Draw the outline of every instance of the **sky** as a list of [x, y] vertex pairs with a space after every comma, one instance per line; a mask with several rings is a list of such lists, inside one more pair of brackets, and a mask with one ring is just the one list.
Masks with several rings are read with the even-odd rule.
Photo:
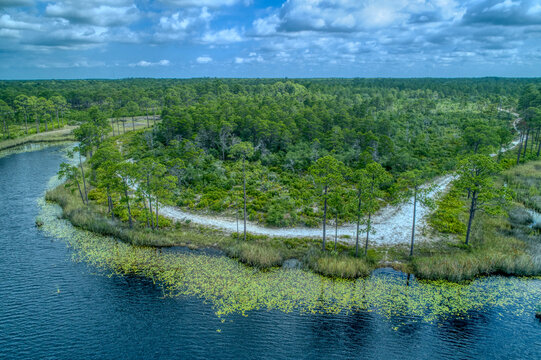
[[518, 1], [508, 0], [315, 0], [260, 1], [256, 0], [50, 0], [0, 0], [0, 79], [103, 78], [148, 77], [186, 78], [195, 77], [478, 77], [484, 76], [541, 77], [541, 0]]

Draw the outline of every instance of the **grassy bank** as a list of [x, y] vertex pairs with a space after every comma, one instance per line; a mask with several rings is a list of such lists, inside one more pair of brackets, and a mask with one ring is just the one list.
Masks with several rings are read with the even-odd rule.
[[34, 134], [22, 137], [0, 141], [0, 151], [12, 148], [29, 143], [43, 143], [52, 142], [71, 141], [75, 140], [71, 132], [77, 127], [73, 126], [66, 126], [59, 130], [55, 130], [47, 132], [43, 132], [38, 134]]
[[[237, 234], [228, 235], [216, 230], [171, 221], [164, 218], [159, 222], [164, 226], [158, 230], [151, 230], [146, 227], [143, 215], [136, 211], [135, 227], [131, 230], [125, 221], [111, 220], [104, 204], [94, 200], [86, 207], [78, 196], [62, 185], [46, 194], [46, 199], [62, 205], [64, 216], [76, 226], [101, 234], [115, 237], [127, 243], [139, 246], [161, 247], [165, 246], [214, 247], [221, 250], [230, 257], [248, 265], [262, 269], [280, 266], [288, 259], [297, 259], [306, 268], [325, 276], [339, 278], [354, 278], [368, 276], [375, 268], [390, 265], [403, 271], [411, 272], [421, 279], [459, 281], [470, 280], [478, 276], [499, 274], [525, 276], [541, 275], [541, 242], [538, 230], [526, 217], [524, 205], [518, 201], [508, 209], [510, 216], [502, 215], [495, 218], [480, 213], [476, 220], [470, 246], [463, 246], [460, 232], [438, 241], [417, 244], [414, 258], [409, 258], [407, 244], [371, 248], [367, 257], [355, 258], [353, 247], [339, 242], [336, 252], [332, 241], [327, 242], [327, 252], [320, 251], [320, 239], [305, 239], [279, 238], [249, 235], [245, 243]], [[534, 171], [541, 162], [536, 162], [513, 168], [502, 175], [501, 182], [515, 178], [513, 188], [527, 189], [526, 184], [538, 190], [541, 186], [541, 175]], [[454, 209], [445, 209], [456, 216], [455, 222], [464, 221], [465, 201], [464, 197], [458, 197], [445, 205]], [[529, 204], [529, 197], [517, 190], [517, 198]]]
[[467, 218], [465, 196], [452, 190], [441, 201], [439, 210], [441, 214], [435, 223], [439, 230], [451, 234], [447, 244], [442, 243], [439, 251], [421, 251], [411, 262], [412, 271], [420, 278], [431, 279], [444, 279], [452, 281], [470, 280], [477, 276], [501, 274], [505, 275], [532, 276], [541, 275], [541, 224], [534, 223], [530, 210], [538, 211], [541, 192], [541, 161], [533, 161], [507, 170], [499, 177], [498, 182], [507, 184], [515, 193], [513, 204], [506, 209], [506, 215], [491, 216], [481, 213], [475, 220], [470, 246], [463, 246], [464, 224]]
[[477, 222], [475, 232], [470, 246], [461, 245], [461, 240], [456, 243], [450, 243], [447, 251], [435, 254], [423, 254], [414, 258], [411, 263], [413, 272], [420, 278], [435, 280], [442, 279], [454, 281], [470, 280], [478, 276], [502, 274], [506, 275], [529, 276], [541, 274], [541, 261], [534, 256], [527, 242], [523, 241], [504, 217], [493, 218], [483, 215]]
[[112, 220], [107, 216], [107, 208], [93, 201], [88, 205], [84, 205], [78, 195], [72, 192], [63, 185], [60, 186], [46, 193], [46, 200], [57, 203], [63, 208], [63, 216], [76, 226], [106, 236], [112, 236], [120, 240], [133, 245], [161, 247], [168, 246], [186, 246], [192, 243], [202, 246], [215, 246], [224, 241], [224, 237], [218, 235], [211, 230], [205, 229], [195, 229], [182, 226], [153, 230], [137, 226], [131, 230], [124, 221]]
[[186, 246], [192, 249], [202, 247], [213, 247], [221, 250], [230, 257], [248, 265], [262, 269], [280, 266], [288, 259], [298, 259], [303, 266], [325, 276], [345, 278], [355, 278], [368, 275], [378, 265], [371, 254], [371, 261], [351, 256], [352, 248], [343, 244], [339, 244], [336, 252], [331, 251], [334, 245], [329, 243], [327, 247], [328, 251], [324, 253], [320, 250], [320, 242], [314, 239], [271, 238], [263, 236], [248, 236], [246, 243], [236, 234], [228, 235], [218, 231], [206, 228], [193, 226], [179, 222], [173, 223], [160, 220], [166, 226], [158, 230], [150, 230], [144, 226], [143, 218], [135, 222], [134, 228], [130, 229], [125, 221], [112, 220], [107, 213], [107, 208], [96, 201], [90, 201], [90, 205], [84, 205], [77, 193], [67, 189], [64, 184], [46, 193], [46, 200], [57, 203], [63, 208], [63, 216], [77, 227], [107, 236], [112, 236], [124, 242], [138, 246], [162, 247], [177, 246]]

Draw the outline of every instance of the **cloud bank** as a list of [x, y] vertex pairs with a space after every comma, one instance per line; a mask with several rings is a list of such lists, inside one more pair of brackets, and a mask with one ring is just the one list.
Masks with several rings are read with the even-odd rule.
[[[521, 76], [541, 76], [541, 3], [537, 0], [307, 0], [286, 0], [266, 7], [252, 1], [232, 0], [162, 0], [154, 2], [119, 0], [91, 0], [83, 2], [72, 0], [60, 0], [44, 3], [28, 0], [5, 0], [0, 2], [0, 76], [7, 77], [24, 74], [44, 76], [40, 69], [53, 68], [60, 58], [66, 59], [65, 64], [103, 64], [104, 73], [113, 76], [130, 76], [137, 67], [138, 75], [153, 76], [156, 71], [167, 71], [168, 76], [466, 76], [478, 75]], [[84, 66], [74, 66], [73, 76], [85, 77]], [[164, 58], [171, 59], [167, 64], [160, 63]], [[164, 66], [174, 62], [174, 67]]]

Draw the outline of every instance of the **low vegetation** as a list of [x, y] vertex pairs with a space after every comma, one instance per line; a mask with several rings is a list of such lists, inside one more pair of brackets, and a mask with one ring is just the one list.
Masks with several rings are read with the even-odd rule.
[[[163, 230], [153, 231], [143, 228], [130, 229], [125, 222], [117, 220], [112, 220], [106, 217], [106, 208], [92, 201], [90, 201], [88, 206], [84, 205], [78, 196], [64, 185], [60, 186], [46, 193], [46, 200], [57, 203], [63, 208], [63, 216], [76, 226], [102, 235], [111, 236], [130, 244], [138, 246], [152, 246], [156, 247], [173, 246], [185, 246], [193, 242], [201, 246], [211, 246], [219, 243], [223, 241], [223, 237], [218, 236], [212, 230], [206, 229], [194, 229], [181, 226], [168, 228]], [[162, 218], [163, 224], [172, 224], [169, 220]]]
[[[478, 80], [480, 87], [465, 79], [444, 83], [434, 80], [233, 80], [164, 81], [73, 82], [71, 92], [47, 82], [38, 85], [40, 91], [26, 94], [24, 83], [0, 83], [3, 137], [12, 141], [15, 128], [30, 140], [33, 126], [36, 133], [76, 123], [73, 137], [78, 143], [71, 162], [62, 164], [60, 174], [68, 184], [46, 194], [48, 199], [62, 204], [67, 218], [80, 227], [136, 245], [158, 247], [162, 246], [217, 247], [240, 262], [263, 269], [282, 265], [285, 260], [298, 259], [307, 268], [330, 277], [357, 278], [380, 266], [394, 265], [427, 279], [467, 280], [479, 275], [499, 273], [529, 275], [539, 272], [535, 250], [537, 224], [514, 207], [539, 210], [540, 189], [533, 160], [538, 159], [541, 144], [540, 95], [538, 86], [510, 81]], [[458, 178], [449, 193], [439, 200], [430, 222], [439, 241], [414, 244], [415, 218], [412, 213], [412, 244], [369, 248], [373, 214], [387, 204], [408, 201], [413, 195], [419, 204], [428, 206], [423, 182], [448, 171], [458, 171]], [[242, 223], [242, 234], [231, 235], [170, 220], [161, 214], [162, 204], [238, 218]], [[322, 239], [284, 239], [251, 236], [244, 231], [247, 219], [273, 226], [324, 226]], [[346, 222], [357, 223], [356, 246], [324, 240], [333, 233], [328, 227]], [[521, 137], [515, 154], [503, 151], [517, 135]], [[502, 108], [520, 111], [519, 134], [511, 124], [516, 115]], [[104, 97], [103, 88], [110, 89], [111, 98]]]
[[282, 265], [284, 259], [281, 252], [277, 249], [268, 244], [249, 242], [236, 242], [226, 248], [226, 252], [229, 256], [246, 264], [260, 268], [269, 268]]
[[[467, 196], [453, 189], [440, 201], [439, 208], [433, 216], [444, 226], [437, 227], [440, 231], [458, 235], [457, 240], [451, 240], [451, 245], [434, 253], [421, 254], [412, 260], [413, 271], [419, 277], [427, 279], [445, 279], [453, 281], [470, 280], [477, 276], [498, 274], [528, 276], [541, 275], [541, 240], [540, 223], [541, 215], [537, 213], [535, 221], [532, 215], [537, 211], [535, 199], [541, 188], [541, 161], [533, 161], [508, 169], [496, 178], [497, 182], [504, 183], [513, 193], [513, 201], [506, 206], [505, 213], [497, 215], [482, 214], [476, 221], [470, 246], [462, 245], [460, 239], [465, 233], [464, 223], [468, 215], [466, 209]], [[461, 231], [454, 231], [457, 227]]]
[[364, 258], [353, 257], [346, 254], [316, 252], [308, 255], [307, 260], [310, 268], [317, 273], [330, 277], [351, 279], [368, 276], [374, 269], [376, 265], [374, 261], [370, 261], [363, 257]]
[[25, 136], [22, 136], [17, 138], [0, 141], [0, 151], [9, 149], [26, 144], [31, 143], [51, 143], [67, 141], [71, 141], [75, 140], [72, 132], [75, 126], [66, 126], [59, 130], [58, 130]]

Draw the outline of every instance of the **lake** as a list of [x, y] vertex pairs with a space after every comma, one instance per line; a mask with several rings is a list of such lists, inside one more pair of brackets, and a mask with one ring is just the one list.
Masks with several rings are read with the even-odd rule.
[[[297, 311], [304, 305], [294, 305], [292, 311], [283, 311], [282, 306], [270, 306], [272, 299], [258, 299], [261, 303], [243, 314], [232, 311], [218, 317], [216, 297], [190, 295], [185, 291], [170, 297], [161, 284], [141, 276], [123, 276], [105, 271], [85, 261], [73, 261], [74, 250], [62, 237], [35, 227], [35, 220], [44, 210], [40, 200], [64, 157], [63, 147], [53, 146], [30, 152], [14, 153], [0, 159], [0, 359], [106, 359], [161, 359], [165, 358], [198, 359], [287, 359], [352, 359], [404, 359], [445, 358], [478, 359], [541, 358], [541, 323], [534, 318], [534, 305], [540, 303], [541, 281], [497, 277], [481, 280], [471, 285], [480, 289], [463, 289], [470, 298], [475, 291], [476, 305], [459, 314], [437, 312], [426, 309], [432, 316], [406, 311], [378, 311], [378, 306], [371, 306], [365, 309], [324, 312]], [[350, 283], [334, 283], [299, 270], [277, 270], [268, 274], [260, 274], [250, 269], [238, 268], [242, 275], [255, 277], [243, 280], [249, 290], [255, 282], [274, 281], [286, 271], [294, 271], [294, 281], [318, 282], [324, 292], [331, 286], [347, 288]], [[368, 286], [378, 279], [385, 279], [381, 284], [401, 284], [401, 291], [408, 292], [405, 275], [387, 268], [376, 272], [368, 282], [356, 282]], [[501, 294], [486, 302], [481, 297], [490, 295], [491, 289], [501, 289]], [[232, 259], [217, 260], [237, 269]], [[506, 293], [505, 288], [510, 286], [524, 293]], [[416, 284], [418, 297], [425, 285]], [[296, 284], [283, 284], [285, 292]], [[384, 288], [379, 296], [388, 300]], [[64, 226], [69, 226], [62, 220], [56, 220]], [[172, 253], [167, 256], [186, 256]]]

